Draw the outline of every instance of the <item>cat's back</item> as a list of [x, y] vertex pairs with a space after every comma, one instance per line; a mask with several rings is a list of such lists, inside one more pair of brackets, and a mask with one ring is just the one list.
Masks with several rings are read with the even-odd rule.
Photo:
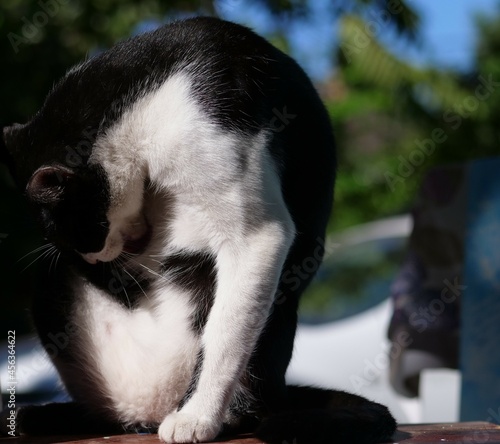
[[[300, 96], [321, 109], [320, 102], [307, 76], [295, 62], [264, 39], [246, 27], [212, 17], [197, 17], [167, 24], [151, 32], [143, 33], [123, 41], [71, 69], [52, 91], [36, 120], [51, 120], [53, 124], [66, 123], [69, 133], [73, 134], [83, 127], [99, 128], [103, 132], [141, 97], [157, 90], [175, 74], [182, 73], [189, 76], [193, 94], [215, 121], [227, 128], [246, 133], [256, 133], [263, 128], [278, 129], [283, 122], [282, 114], [285, 101], [292, 103]], [[308, 112], [307, 103], [301, 103], [304, 112]]]

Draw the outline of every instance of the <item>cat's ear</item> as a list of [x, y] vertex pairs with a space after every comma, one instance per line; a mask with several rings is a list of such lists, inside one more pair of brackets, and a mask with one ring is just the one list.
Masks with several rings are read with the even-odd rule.
[[44, 166], [36, 170], [35, 172], [31, 177], [26, 188], [27, 196], [34, 202], [51, 206], [51, 205], [55, 205], [61, 200], [68, 185], [75, 178], [75, 174], [67, 168], [59, 165], [52, 165], [50, 166]]

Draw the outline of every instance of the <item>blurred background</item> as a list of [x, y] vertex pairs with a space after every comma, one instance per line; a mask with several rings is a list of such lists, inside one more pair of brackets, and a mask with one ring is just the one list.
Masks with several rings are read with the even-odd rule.
[[[119, 40], [157, 27], [173, 20], [194, 15], [214, 15], [249, 26], [298, 60], [314, 81], [330, 113], [338, 141], [339, 161], [335, 209], [329, 228], [328, 256], [303, 304], [295, 357], [290, 370], [289, 381], [345, 388], [388, 404], [402, 423], [460, 419], [460, 372], [435, 373], [429, 386], [420, 383], [427, 378], [424, 371], [416, 384], [402, 381], [401, 354], [387, 329], [394, 323], [399, 293], [394, 289], [411, 253], [411, 238], [415, 239], [415, 212], [425, 179], [435, 168], [445, 165], [468, 165], [479, 159], [493, 159], [500, 151], [500, 2], [496, 0], [267, 0], [140, 0], [3, 0], [0, 9], [0, 53], [3, 59], [0, 74], [0, 123], [24, 122], [39, 108], [54, 82], [72, 65], [107, 48]], [[18, 337], [32, 334], [28, 304], [34, 288], [37, 253], [29, 254], [44, 243], [21, 198], [3, 167], [0, 171], [0, 277], [1, 281], [0, 340], [6, 339], [7, 330], [16, 330]], [[42, 363], [38, 368], [31, 357], [26, 372], [26, 392], [52, 392], [55, 376]], [[500, 411], [494, 403], [481, 411], [481, 418], [498, 422]], [[460, 367], [456, 360], [438, 361], [428, 367]], [[454, 225], [468, 218], [465, 209], [458, 218], [445, 218], [445, 224]], [[440, 276], [440, 283], [464, 275], [463, 267], [454, 274]], [[456, 331], [460, 326], [456, 323], [439, 325], [439, 330]], [[28, 341], [25, 353], [40, 353], [39, 347]], [[1, 360], [8, 348], [2, 346], [0, 353], [0, 375], [5, 368]], [[442, 318], [459, 316], [447, 307]], [[423, 356], [415, 368], [424, 369], [422, 362], [436, 357]], [[438, 245], [439, 235], [427, 238], [427, 243]], [[431, 331], [431, 342], [442, 337]], [[424, 307], [437, 300], [427, 297]]]

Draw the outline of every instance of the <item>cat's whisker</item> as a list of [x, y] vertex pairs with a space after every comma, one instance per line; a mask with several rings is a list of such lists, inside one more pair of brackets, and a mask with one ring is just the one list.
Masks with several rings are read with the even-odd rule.
[[165, 257], [164, 255], [158, 254], [159, 255], [147, 254], [149, 255], [145, 255], [145, 256], [148, 260], [156, 263], [161, 266], [163, 265], [163, 262], [159, 260], [153, 258], [155, 258], [156, 257], [164, 259]]
[[129, 258], [135, 258], [139, 256], [141, 254], [126, 252], [124, 251], [120, 254]]
[[[141, 255], [139, 254], [135, 254], [126, 252], [122, 252], [122, 254], [120, 255], [127, 257], [127, 258], [135, 263], [140, 263], [135, 259]], [[164, 258], [164, 255], [163, 255], [157, 254], [159, 255], [145, 255], [148, 259], [159, 264], [159, 265], [163, 265], [163, 262], [152, 258], [155, 257], [159, 257]]]
[[156, 257], [161, 258], [165, 258], [165, 255], [163, 254], [147, 254], [149, 255], [145, 255], [149, 258], [154, 258]]
[[140, 284], [134, 276], [125, 269], [127, 268], [123, 265], [122, 267], [124, 272], [133, 279], [133, 281], [137, 284], [139, 288], [142, 292], [146, 298], [147, 299], [149, 299], [148, 295], [146, 293]]
[[152, 258], [149, 258], [150, 260], [156, 263], [161, 266], [163, 265], [163, 262]]
[[45, 256], [43, 257], [44, 261], [46, 259], [51, 259], [51, 261], [49, 267], [49, 272], [50, 272], [52, 267], [53, 261], [55, 257], [57, 250], [58, 249], [54, 246], [53, 246], [47, 250]]
[[134, 263], [140, 266], [150, 273], [166, 282], [170, 283], [172, 281], [167, 278], [167, 277], [156, 272], [150, 268], [143, 264], [139, 262], [132, 259], [131, 259]]
[[48, 257], [55, 251], [56, 251], [56, 247], [54, 245], [50, 244], [50, 246], [43, 251], [40, 255], [27, 265], [21, 272], [22, 273], [25, 271], [32, 265], [41, 259], [44, 259]]
[[57, 266], [60, 258], [61, 257], [61, 253], [59, 250], [56, 257], [55, 265], [54, 269], [57, 270]]
[[[47, 256], [52, 258], [49, 266], [49, 274], [52, 270], [52, 268], [54, 264], [57, 257], [57, 249], [53, 248], [55, 249], [51, 250], [49, 255]], [[54, 270], [55, 272], [55, 268], [54, 266]]]
[[16, 263], [20, 262], [21, 261], [27, 257], [42, 250], [48, 249], [54, 245], [51, 243], [47, 243], [29, 252], [17, 260]]
[[[120, 255], [115, 261], [121, 268], [137, 285], [146, 298], [149, 299], [149, 297], [139, 282], [127, 269], [127, 260], [126, 260]], [[129, 253], [127, 254], [123, 254], [123, 256], [130, 256], [133, 254]]]
[[123, 291], [126, 297], [128, 304], [129, 307], [132, 307], [132, 304], [128, 294], [126, 290], [126, 285], [122, 279], [122, 278], [117, 268], [115, 260], [111, 261], [111, 265], [115, 272], [115, 276], [118, 280], [120, 282], [121, 288]]

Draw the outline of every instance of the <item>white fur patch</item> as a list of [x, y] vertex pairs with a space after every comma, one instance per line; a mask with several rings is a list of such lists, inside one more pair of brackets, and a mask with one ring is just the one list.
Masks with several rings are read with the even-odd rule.
[[83, 360], [90, 364], [94, 373], [105, 383], [101, 390], [109, 401], [109, 407], [122, 422], [132, 424], [157, 424], [169, 413], [176, 409], [188, 387], [199, 348], [199, 341], [194, 335], [191, 329], [190, 320], [192, 309], [186, 302], [190, 299], [178, 289], [164, 286], [159, 290], [148, 291], [148, 299], [143, 300], [137, 308], [131, 311], [121, 305], [104, 292], [85, 283], [82, 287], [84, 301], [76, 312], [74, 321], [84, 335], [81, 339], [83, 346]]
[[[279, 179], [266, 146], [268, 136], [264, 131], [254, 137], [225, 130], [211, 120], [191, 92], [189, 74], [177, 73], [155, 91], [139, 99], [107, 133], [97, 141], [91, 161], [100, 163], [107, 172], [111, 186], [110, 233], [104, 249], [85, 259], [110, 261], [119, 255], [131, 220], [137, 220], [144, 216], [143, 201], [145, 178], [149, 179], [159, 196], [168, 195], [174, 199], [169, 215], [154, 221], [155, 244], [135, 260], [139, 265], [148, 263], [152, 250], [164, 256], [180, 250], [210, 252], [216, 258], [217, 282], [215, 300], [202, 336], [199, 342], [190, 330], [189, 317], [193, 308], [189, 306], [189, 295], [159, 278], [140, 306], [132, 311], [124, 309], [96, 289], [88, 289], [85, 313], [79, 315], [88, 327], [89, 335], [86, 342], [86, 353], [95, 357], [97, 368], [105, 382], [107, 394], [118, 414], [126, 422], [162, 421], [159, 438], [167, 442], [187, 442], [213, 439], [220, 429], [228, 404], [268, 317], [282, 267], [294, 236], [294, 226], [282, 197]], [[203, 348], [204, 360], [197, 388], [188, 402], [178, 413], [172, 413], [187, 386], [200, 344]], [[240, 163], [243, 153], [245, 158], [245, 169]], [[158, 233], [165, 233], [164, 241]]]

